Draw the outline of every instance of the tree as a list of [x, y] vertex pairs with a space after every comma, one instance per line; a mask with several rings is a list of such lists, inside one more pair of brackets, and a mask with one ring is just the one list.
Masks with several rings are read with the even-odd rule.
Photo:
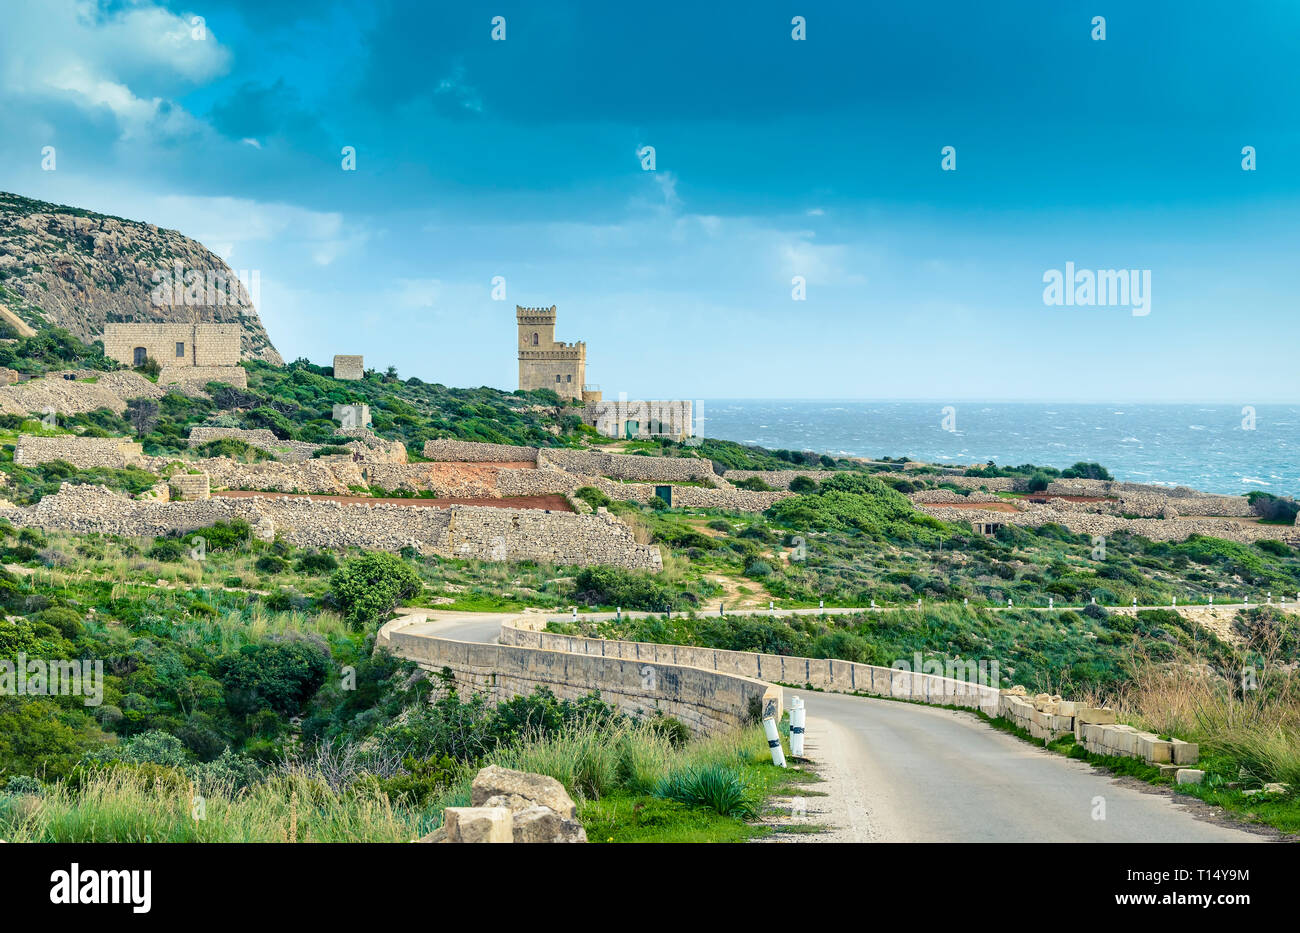
[[382, 621], [402, 599], [419, 591], [422, 585], [415, 569], [395, 555], [383, 552], [365, 554], [347, 561], [331, 578], [330, 595], [350, 625], [357, 629]]
[[159, 418], [160, 407], [158, 403], [151, 399], [133, 399], [127, 402], [126, 416], [128, 421], [134, 428], [139, 437], [150, 432], [156, 424]]

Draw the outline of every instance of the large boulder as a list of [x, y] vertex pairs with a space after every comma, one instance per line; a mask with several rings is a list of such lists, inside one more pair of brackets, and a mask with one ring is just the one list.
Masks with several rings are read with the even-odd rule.
[[517, 796], [538, 805], [549, 808], [565, 819], [573, 820], [576, 816], [576, 805], [561, 783], [552, 777], [507, 769], [491, 765], [480, 770], [472, 782], [472, 804], [476, 807], [484, 806], [490, 798], [500, 796], [504, 797]]
[[550, 808], [543, 806], [532, 806], [513, 814], [513, 842], [518, 843], [584, 843], [588, 841], [583, 827], [574, 820], [564, 818]]

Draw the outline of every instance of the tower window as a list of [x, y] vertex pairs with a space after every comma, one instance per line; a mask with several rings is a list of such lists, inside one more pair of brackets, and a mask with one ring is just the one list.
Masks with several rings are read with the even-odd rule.
[[536, 331], [532, 336], [532, 342], [534, 346], [539, 346], [539, 335]]
[[182, 359], [185, 355], [185, 344], [182, 342], [176, 342], [175, 347], [175, 356]]
[[572, 374], [567, 374], [565, 380], [568, 384], [572, 382]]
[[555, 382], [560, 383], [561, 381], [561, 377], [558, 373], [555, 378]]

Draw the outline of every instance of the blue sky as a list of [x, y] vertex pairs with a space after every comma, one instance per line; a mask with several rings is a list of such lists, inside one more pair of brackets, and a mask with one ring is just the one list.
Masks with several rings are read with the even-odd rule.
[[[997, 2], [663, 4], [220, 0], [192, 3], [7, 0], [0, 10], [0, 189], [173, 226], [261, 278], [259, 312], [285, 358], [363, 352], [368, 364], [451, 385], [515, 386], [513, 305], [559, 305], [559, 338], [588, 341], [588, 380], [612, 396], [967, 399], [1296, 401], [1297, 269], [1300, 265], [1300, 9], [1292, 4]], [[1075, 268], [1151, 270], [1151, 311], [1044, 305], [1044, 272]], [[41, 148], [56, 146], [57, 171], [41, 171]], [[643, 171], [636, 152], [655, 146], [656, 171]], [[940, 170], [942, 147], [956, 147], [956, 172]], [[506, 17], [506, 41], [491, 41], [492, 16]], [[1258, 170], [1242, 171], [1242, 147], [1256, 147]], [[792, 16], [806, 17], [807, 40], [791, 40]], [[356, 147], [357, 171], [341, 170], [342, 147]], [[507, 301], [492, 301], [491, 280], [504, 275]], [[807, 300], [791, 300], [792, 276], [804, 277]], [[1096, 15], [1106, 17], [1106, 40], [1091, 38]], [[203, 16], [205, 39], [192, 38], [193, 16]]]

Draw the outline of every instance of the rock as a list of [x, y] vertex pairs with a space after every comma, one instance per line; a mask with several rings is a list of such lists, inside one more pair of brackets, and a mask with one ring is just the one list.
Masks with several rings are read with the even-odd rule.
[[503, 795], [496, 795], [487, 799], [482, 805], [488, 807], [504, 807], [514, 814], [538, 805], [533, 801], [516, 794], [507, 794]]
[[564, 818], [550, 808], [543, 806], [532, 806], [513, 814], [513, 840], [517, 843], [586, 843], [587, 839], [584, 828], [574, 820]]
[[417, 843], [443, 843], [448, 842], [447, 835], [447, 830], [445, 824], [431, 833], [413, 841]]
[[1175, 776], [1176, 784], [1202, 784], [1205, 773], [1203, 770], [1181, 768], [1176, 771]]
[[482, 806], [490, 797], [516, 795], [551, 809], [564, 818], [573, 819], [576, 815], [576, 805], [560, 782], [552, 777], [511, 770], [491, 765], [480, 770], [472, 782], [472, 802], [475, 807]]
[[510, 811], [501, 807], [448, 807], [444, 812], [445, 841], [464, 843], [508, 843], [513, 841], [513, 825]]
[[1283, 794], [1287, 793], [1289, 789], [1289, 785], [1284, 783], [1266, 783], [1263, 788], [1264, 793], [1270, 793]]

